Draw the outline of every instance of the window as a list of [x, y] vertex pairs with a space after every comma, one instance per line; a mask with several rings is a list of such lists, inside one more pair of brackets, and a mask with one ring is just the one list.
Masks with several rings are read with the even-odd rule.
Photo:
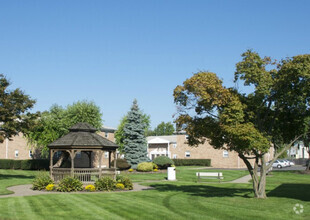
[[15, 150], [15, 157], [18, 157], [19, 155], [19, 151], [17, 150]]
[[189, 138], [189, 135], [185, 135], [186, 140], [190, 139]]
[[189, 158], [190, 156], [190, 152], [188, 151], [186, 152], [185, 153], [185, 157]]
[[109, 156], [109, 152], [106, 151], [104, 155], [105, 155], [105, 158], [108, 158]]
[[173, 148], [176, 148], [177, 146], [177, 144], [173, 144]]
[[32, 158], [33, 156], [32, 152], [33, 151], [29, 150], [29, 157]]
[[224, 158], [228, 158], [229, 155], [227, 150], [224, 150], [223, 152], [223, 156]]
[[177, 159], [177, 154], [173, 154], [173, 159]]
[[76, 158], [81, 158], [81, 152], [77, 152], [76, 154]]
[[108, 138], [108, 132], [105, 132], [105, 138]]

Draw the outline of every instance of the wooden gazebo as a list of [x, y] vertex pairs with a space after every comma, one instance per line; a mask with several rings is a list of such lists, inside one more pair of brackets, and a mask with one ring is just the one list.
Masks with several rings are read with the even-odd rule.
[[[48, 145], [50, 152], [50, 175], [53, 180], [57, 182], [67, 176], [75, 177], [79, 179], [83, 182], [91, 182], [103, 175], [112, 175], [116, 178], [116, 151], [119, 146], [107, 139], [101, 136], [96, 133], [96, 129], [87, 123], [77, 123], [69, 129], [69, 133], [58, 139], [52, 143]], [[53, 160], [54, 154], [59, 151], [68, 152], [70, 156], [71, 162], [71, 168], [66, 168], [54, 167]], [[89, 168], [76, 168], [74, 162], [77, 153], [84, 152], [89, 156]], [[103, 152], [109, 152], [108, 157], [109, 163], [108, 168], [102, 168], [102, 158]], [[97, 152], [99, 161], [99, 167], [92, 167], [92, 159], [91, 154]], [[111, 160], [112, 152], [114, 159], [114, 164], [112, 168]]]

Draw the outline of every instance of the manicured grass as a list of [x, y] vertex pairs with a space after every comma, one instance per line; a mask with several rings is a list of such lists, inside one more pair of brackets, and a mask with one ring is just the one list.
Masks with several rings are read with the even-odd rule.
[[[137, 192], [100, 193], [86, 194], [57, 194], [23, 197], [0, 198], [0, 219], [310, 219], [310, 176], [291, 172], [274, 172], [268, 178], [267, 193], [268, 199], [262, 200], [253, 198], [251, 184], [236, 184], [228, 183], [222, 184], [214, 183], [210, 184], [206, 183], [200, 184], [193, 181], [161, 182], [147, 183], [156, 188], [153, 190]], [[302, 214], [297, 214], [292, 210], [296, 203], [303, 205], [304, 209]], [[183, 179], [188, 180], [186, 176], [186, 170]]]
[[0, 195], [14, 193], [6, 189], [7, 187], [17, 185], [28, 184], [32, 183], [33, 180], [35, 176], [38, 171], [34, 171], [16, 170], [6, 170], [0, 169]]
[[[199, 169], [199, 167], [186, 166], [179, 166], [181, 167], [176, 167], [176, 178], [178, 181], [191, 182], [195, 182], [197, 181], [196, 172], [222, 172], [224, 177], [223, 182], [232, 181], [232, 180], [240, 178], [246, 175], [248, 175], [248, 171], [244, 170], [225, 170], [203, 169]], [[145, 173], [127, 173], [126, 171], [126, 175], [127, 175], [135, 182], [140, 182], [150, 180], [165, 180], [167, 176], [167, 173], [151, 173], [153, 174]], [[218, 182], [218, 179], [207, 179], [203, 181], [212, 182]]]

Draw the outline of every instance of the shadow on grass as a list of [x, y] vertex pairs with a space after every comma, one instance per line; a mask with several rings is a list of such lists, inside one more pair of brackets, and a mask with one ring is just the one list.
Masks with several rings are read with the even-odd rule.
[[310, 184], [281, 184], [279, 186], [267, 193], [267, 197], [282, 197], [286, 198], [297, 199], [303, 201], [310, 201]]
[[36, 177], [33, 175], [28, 176], [26, 175], [10, 175], [0, 174], [0, 180], [16, 179], [32, 179]]
[[149, 186], [156, 188], [156, 190], [161, 191], [169, 191], [182, 192], [187, 193], [193, 196], [210, 197], [236, 197], [253, 198], [253, 191], [252, 189], [242, 188], [235, 188], [217, 187], [206, 185], [184, 185], [162, 184], [153, 184]]

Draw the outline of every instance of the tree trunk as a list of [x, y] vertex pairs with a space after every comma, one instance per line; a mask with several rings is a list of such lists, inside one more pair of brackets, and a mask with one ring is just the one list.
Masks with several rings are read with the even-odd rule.
[[[252, 179], [253, 183], [253, 187], [254, 197], [257, 198], [263, 198], [261, 199], [267, 198], [265, 190], [266, 182], [266, 165], [264, 159], [262, 159], [263, 156], [256, 156], [255, 159], [254, 169], [248, 159], [243, 155], [239, 153], [239, 157], [243, 160], [247, 167]], [[260, 172], [260, 176], [259, 178], [258, 171], [258, 163], [261, 158], [262, 161], [262, 166]]]
[[69, 153], [64, 151], [63, 150], [60, 157], [53, 167], [58, 168], [62, 165], [63, 161], [66, 161], [69, 157]]

